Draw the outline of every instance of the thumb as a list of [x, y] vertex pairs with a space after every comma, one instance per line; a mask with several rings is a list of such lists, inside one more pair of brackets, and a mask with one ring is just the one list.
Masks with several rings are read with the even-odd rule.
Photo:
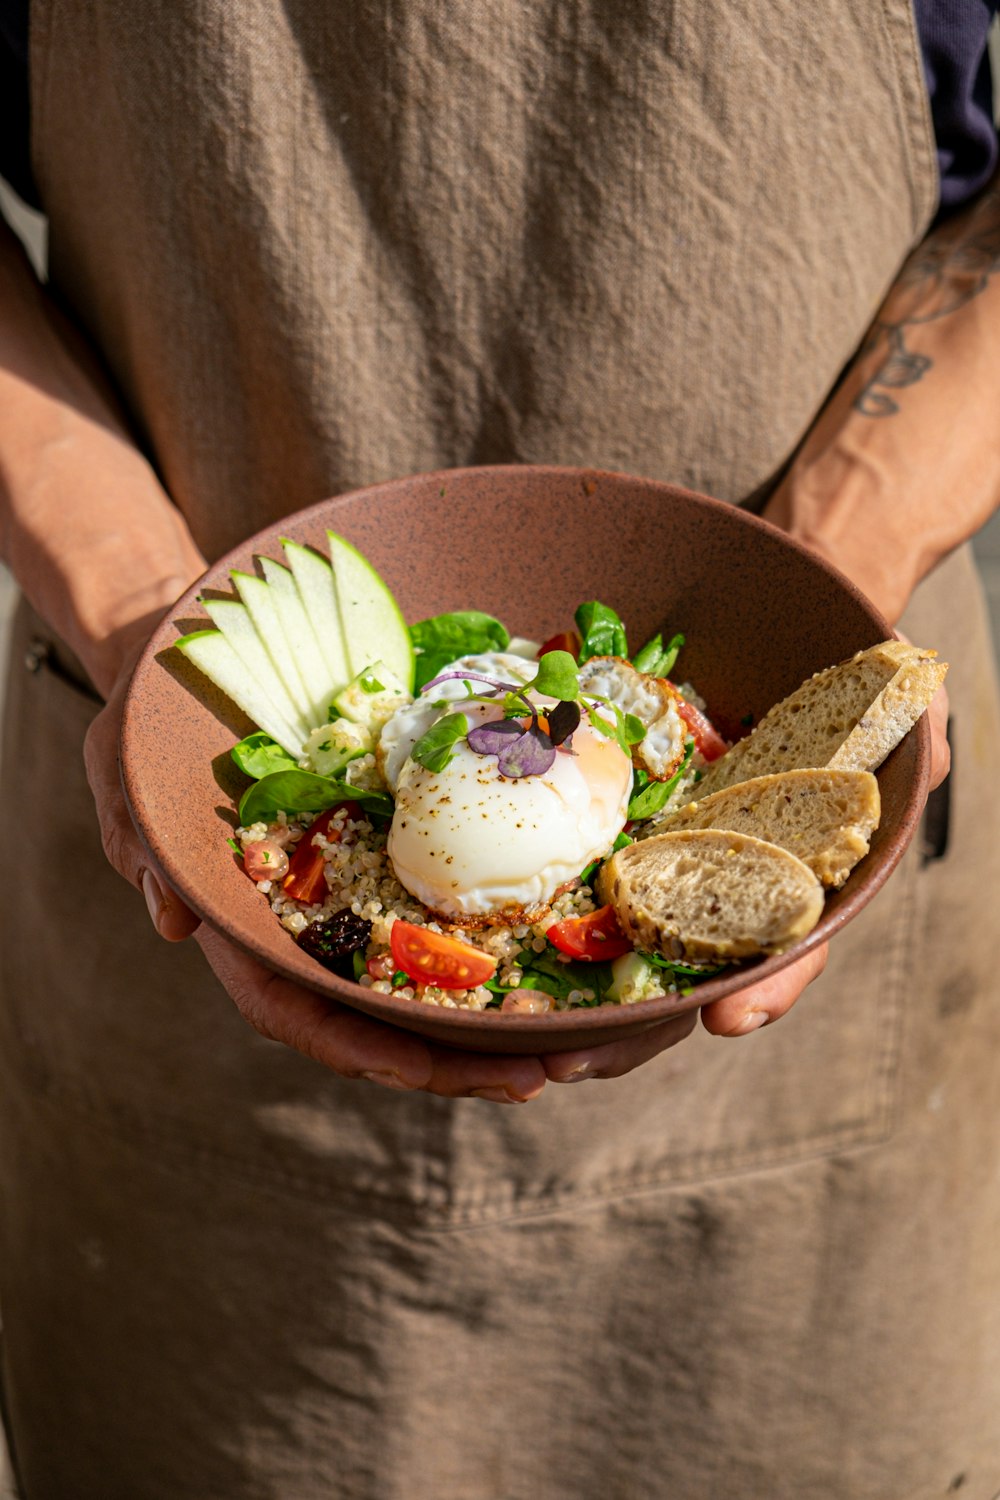
[[123, 689], [118, 687], [91, 725], [84, 742], [84, 757], [87, 776], [95, 802], [104, 851], [111, 865], [131, 884], [141, 890], [157, 932], [168, 941], [180, 941], [190, 936], [200, 924], [200, 920], [170, 887], [141, 843], [131, 819], [121, 786], [118, 768], [117, 751]]

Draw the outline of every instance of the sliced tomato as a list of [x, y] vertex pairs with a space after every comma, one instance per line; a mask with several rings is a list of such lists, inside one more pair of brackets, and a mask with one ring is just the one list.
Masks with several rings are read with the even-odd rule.
[[294, 899], [310, 905], [322, 902], [326, 893], [323, 850], [314, 844], [315, 835], [322, 834], [330, 841], [337, 841], [340, 835], [330, 827], [333, 817], [344, 808], [352, 820], [359, 820], [361, 809], [354, 802], [344, 802], [322, 812], [304, 833], [291, 858], [287, 874], [282, 882], [282, 889]]
[[695, 741], [696, 748], [706, 762], [714, 761], [727, 750], [728, 745], [705, 714], [694, 704], [679, 696], [676, 704], [678, 713], [691, 731]]
[[556, 634], [541, 645], [536, 655], [536, 660], [540, 660], [542, 656], [552, 651], [563, 651], [568, 653], [576, 660], [579, 654], [582, 642], [579, 634], [575, 631], [564, 631]]
[[588, 961], [610, 961], [631, 951], [633, 945], [620, 929], [614, 910], [609, 904], [583, 916], [565, 919], [550, 926], [545, 936], [562, 952], [576, 959]]
[[478, 949], [456, 939], [421, 926], [398, 920], [393, 923], [390, 935], [391, 954], [397, 966], [416, 982], [454, 990], [469, 989], [485, 983], [496, 972], [497, 960]]

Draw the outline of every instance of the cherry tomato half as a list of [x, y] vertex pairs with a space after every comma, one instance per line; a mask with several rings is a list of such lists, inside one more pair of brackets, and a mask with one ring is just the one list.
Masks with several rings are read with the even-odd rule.
[[482, 951], [456, 939], [420, 926], [397, 919], [391, 928], [390, 945], [392, 956], [397, 966], [416, 982], [454, 990], [475, 988], [493, 976], [498, 961]]
[[536, 655], [536, 660], [540, 660], [542, 656], [553, 651], [563, 651], [568, 653], [576, 660], [579, 654], [582, 642], [579, 634], [575, 631], [564, 631], [556, 634], [541, 645]]
[[632, 943], [622, 932], [613, 909], [609, 904], [583, 916], [565, 919], [550, 926], [545, 936], [562, 952], [576, 959], [588, 961], [610, 961], [632, 950]]
[[700, 708], [679, 696], [676, 705], [678, 714], [686, 724], [694, 736], [696, 748], [706, 762], [711, 762], [723, 754], [728, 748], [727, 744]]
[[339, 840], [339, 834], [331, 834], [330, 825], [334, 817], [341, 809], [345, 809], [349, 818], [356, 822], [361, 816], [361, 811], [355, 802], [344, 802], [336, 805], [320, 814], [302, 836], [290, 860], [287, 874], [282, 883], [283, 890], [294, 899], [310, 905], [322, 902], [326, 894], [323, 851], [314, 844], [315, 835], [321, 834], [333, 841]]

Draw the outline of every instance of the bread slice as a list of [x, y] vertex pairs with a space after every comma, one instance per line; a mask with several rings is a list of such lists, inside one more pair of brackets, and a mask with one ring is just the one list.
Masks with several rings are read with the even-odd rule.
[[919, 718], [944, 679], [948, 666], [936, 660], [936, 654], [893, 639], [858, 653], [848, 661], [815, 674], [768, 713], [751, 733], [709, 766], [698, 784], [699, 800], [724, 788], [760, 775], [802, 768], [821, 768], [874, 771]]
[[650, 824], [649, 834], [711, 828], [744, 833], [784, 848], [804, 861], [825, 887], [841, 887], [855, 864], [867, 853], [872, 833], [880, 819], [880, 796], [876, 776], [866, 771], [800, 769], [753, 778], [690, 802]]
[[714, 830], [690, 830], [660, 834], [617, 851], [603, 866], [596, 884], [601, 901], [612, 904], [622, 928], [638, 949], [689, 962], [728, 961], [781, 952], [806, 935], [818, 921], [824, 905], [823, 888], [811, 870], [795, 856], [771, 843], [739, 833]]

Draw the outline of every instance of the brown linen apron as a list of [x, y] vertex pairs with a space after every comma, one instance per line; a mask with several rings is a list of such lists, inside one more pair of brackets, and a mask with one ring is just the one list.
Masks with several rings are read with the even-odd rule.
[[[32, 823], [0, 947], [0, 1145], [7, 1202], [0, 1247], [9, 1412], [27, 1499], [519, 1500], [523, 1497], [796, 1500], [990, 1500], [1000, 1485], [998, 1103], [992, 1083], [1000, 1020], [983, 905], [997, 878], [997, 720], [983, 619], [963, 553], [921, 590], [909, 629], [955, 662], [956, 771], [948, 852], [928, 860], [915, 848], [873, 906], [838, 940], [828, 973], [783, 1023], [737, 1043], [696, 1035], [623, 1081], [555, 1089], [520, 1111], [351, 1086], [249, 1032], [192, 948], [159, 944], [140, 901], [103, 863], [78, 752], [93, 705], [56, 672], [17, 666], [39, 624], [22, 611], [7, 713], [3, 811]], [[447, 464], [524, 459], [624, 467], [739, 499], [769, 480], [807, 427], [935, 205], [935, 171], [916, 41], [905, 0], [810, 7], [586, 3], [250, 3], [33, 0], [35, 168], [51, 220], [52, 284], [101, 349], [172, 494], [210, 556], [285, 512], [356, 484]]]

